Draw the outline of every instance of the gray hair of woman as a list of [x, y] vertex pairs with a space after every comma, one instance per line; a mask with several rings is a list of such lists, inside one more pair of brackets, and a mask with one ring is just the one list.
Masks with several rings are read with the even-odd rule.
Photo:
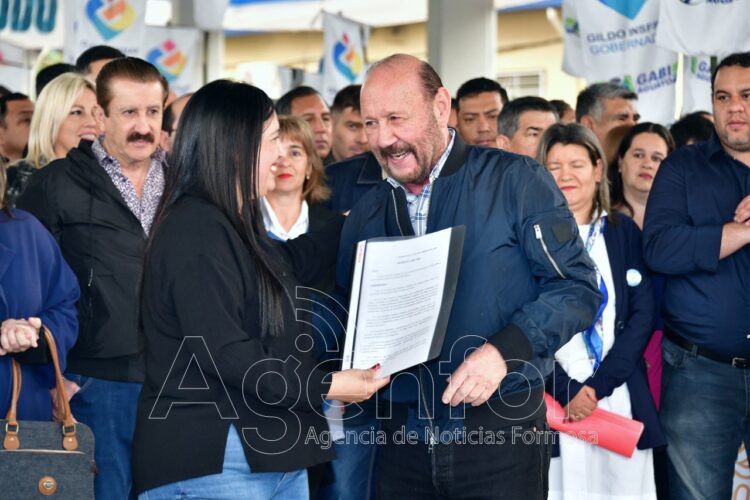
[[587, 152], [593, 166], [596, 167], [597, 160], [602, 162], [602, 174], [601, 181], [597, 183], [594, 203], [592, 208], [591, 219], [604, 211], [611, 213], [609, 181], [607, 175], [607, 161], [601, 145], [596, 136], [591, 130], [577, 123], [564, 124], [558, 123], [548, 128], [544, 133], [540, 142], [537, 153], [537, 159], [542, 165], [547, 166], [547, 160], [549, 152], [555, 144], [568, 145], [577, 145], [583, 147]]

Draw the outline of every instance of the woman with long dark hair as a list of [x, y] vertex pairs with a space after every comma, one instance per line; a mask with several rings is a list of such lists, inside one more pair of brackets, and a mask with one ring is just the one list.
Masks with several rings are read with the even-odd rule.
[[609, 176], [611, 180], [611, 196], [613, 209], [629, 216], [642, 228], [646, 204], [653, 181], [661, 162], [675, 149], [675, 144], [669, 131], [659, 123], [643, 122], [631, 127], [622, 138], [617, 149], [616, 159], [610, 168]]
[[332, 459], [331, 449], [324, 449], [326, 425], [321, 408], [324, 398], [354, 402], [369, 398], [389, 380], [376, 378], [376, 368], [329, 373], [316, 366], [307, 337], [297, 335], [304, 328], [295, 321], [294, 288], [297, 282], [314, 282], [334, 259], [338, 238], [310, 233], [283, 245], [267, 238], [258, 201], [273, 185], [272, 165], [279, 159], [278, 124], [271, 100], [260, 90], [247, 84], [218, 80], [203, 87], [191, 99], [183, 112], [170, 163], [162, 202], [155, 221], [144, 271], [141, 308], [146, 345], [146, 379], [139, 403], [133, 455], [135, 488], [143, 499], [186, 497], [215, 498], [308, 498], [306, 467]]

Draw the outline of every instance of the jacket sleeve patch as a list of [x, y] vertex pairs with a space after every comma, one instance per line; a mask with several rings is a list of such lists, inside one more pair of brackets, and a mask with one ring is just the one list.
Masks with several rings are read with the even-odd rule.
[[572, 239], [573, 235], [571, 226], [568, 222], [562, 221], [552, 227], [553, 233], [558, 243], [562, 244]]

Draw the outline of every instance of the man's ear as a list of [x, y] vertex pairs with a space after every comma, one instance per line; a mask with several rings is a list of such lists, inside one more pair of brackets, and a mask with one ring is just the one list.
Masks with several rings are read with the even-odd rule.
[[160, 131], [159, 146], [160, 146], [162, 150], [167, 151], [169, 150], [169, 146], [168, 141], [169, 135], [166, 131], [162, 130]]
[[0, 125], [0, 149], [4, 148], [7, 138], [7, 127], [3, 125]]
[[507, 150], [505, 151], [509, 150], [510, 146], [510, 139], [506, 136], [502, 134], [498, 134], [496, 138], [496, 144], [498, 149]]
[[444, 87], [440, 87], [435, 95], [434, 104], [434, 109], [439, 124], [442, 128], [447, 126], [449, 120], [451, 108], [451, 99], [449, 91]]
[[105, 114], [103, 108], [97, 104], [93, 109], [93, 114], [95, 121], [96, 121], [100, 131], [103, 135], [106, 131], [105, 128]]
[[594, 123], [594, 119], [589, 115], [585, 115], [581, 117], [580, 124], [587, 128], [592, 129], [593, 131]]

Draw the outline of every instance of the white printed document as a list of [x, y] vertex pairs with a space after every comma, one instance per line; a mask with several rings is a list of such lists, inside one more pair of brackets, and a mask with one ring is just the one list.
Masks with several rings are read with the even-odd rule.
[[380, 362], [383, 377], [437, 357], [441, 351], [458, 279], [465, 228], [461, 226], [419, 236], [386, 238], [377, 238], [357, 243], [342, 368], [368, 369]]

